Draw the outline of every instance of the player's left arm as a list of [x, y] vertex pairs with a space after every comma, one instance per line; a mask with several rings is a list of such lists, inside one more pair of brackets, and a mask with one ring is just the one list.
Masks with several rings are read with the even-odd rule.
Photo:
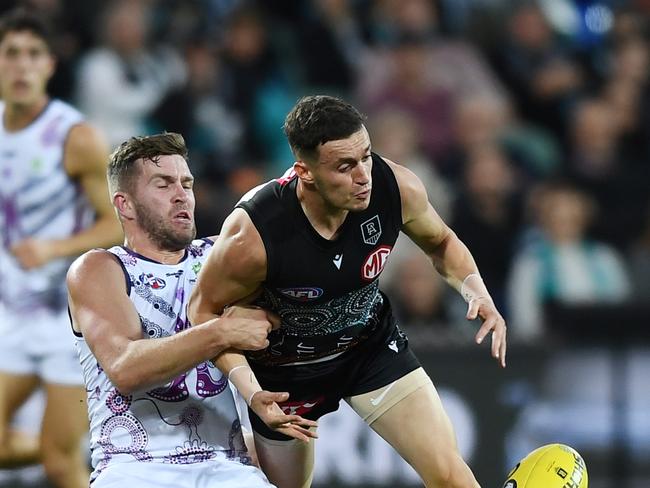
[[402, 230], [429, 256], [437, 270], [449, 284], [460, 293], [468, 304], [467, 318], [472, 320], [478, 317], [484, 322], [475, 336], [477, 343], [481, 343], [488, 333], [492, 331], [492, 355], [505, 368], [506, 344], [506, 327], [504, 319], [496, 308], [492, 299], [480, 276], [476, 263], [467, 247], [445, 223], [430, 204], [424, 185], [416, 175], [406, 168], [389, 161], [397, 180], [401, 196], [402, 210]]
[[54, 259], [71, 256], [77, 256], [90, 249], [100, 247], [106, 248], [118, 243], [123, 239], [121, 227], [112, 207], [107, 187], [106, 169], [109, 157], [108, 148], [104, 139], [96, 129], [84, 122], [70, 129], [64, 150], [64, 168], [72, 180], [78, 181], [96, 214], [96, 220], [91, 226], [67, 238], [54, 240], [25, 239], [11, 249], [24, 268], [29, 269], [41, 266]]

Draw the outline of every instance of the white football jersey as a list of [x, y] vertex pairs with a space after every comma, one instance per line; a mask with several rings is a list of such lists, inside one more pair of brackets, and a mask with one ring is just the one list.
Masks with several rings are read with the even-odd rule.
[[[149, 463], [188, 464], [211, 460], [228, 460], [245, 464], [250, 464], [234, 399], [226, 377], [208, 361], [159, 387], [123, 396], [110, 381], [81, 336], [77, 334], [76, 341], [88, 396], [93, 474], [93, 479], [107, 467], [115, 463]], [[188, 247], [184, 259], [176, 265], [160, 264], [119, 245], [108, 250], [120, 260], [126, 277], [129, 296], [140, 316], [143, 338], [157, 338], [169, 336], [190, 327], [186, 316], [187, 304], [197, 276], [212, 244], [210, 240], [196, 240]]]
[[[58, 100], [51, 100], [41, 114], [28, 126], [20, 131], [8, 132], [0, 122], [0, 284], [0, 300], [8, 309], [18, 312], [39, 308], [64, 309], [66, 304], [65, 275], [72, 260], [64, 259], [54, 260], [39, 268], [28, 271], [24, 270], [9, 251], [11, 247], [25, 238], [46, 239], [64, 239], [89, 226], [94, 221], [94, 213], [77, 182], [70, 179], [64, 168], [64, 146], [71, 128], [83, 121], [82, 115], [70, 105]], [[0, 101], [0, 121], [4, 115], [5, 105]]]

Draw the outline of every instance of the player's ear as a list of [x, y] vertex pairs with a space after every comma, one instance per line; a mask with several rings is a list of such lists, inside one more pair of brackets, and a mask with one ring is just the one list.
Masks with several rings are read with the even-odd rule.
[[136, 217], [135, 213], [135, 209], [132, 201], [127, 194], [120, 192], [116, 192], [113, 196], [113, 204], [117, 211], [119, 216], [123, 219], [128, 220], [132, 220]]
[[313, 183], [313, 176], [309, 166], [306, 162], [302, 160], [297, 160], [299, 161], [294, 162], [293, 168], [298, 178], [305, 183]]

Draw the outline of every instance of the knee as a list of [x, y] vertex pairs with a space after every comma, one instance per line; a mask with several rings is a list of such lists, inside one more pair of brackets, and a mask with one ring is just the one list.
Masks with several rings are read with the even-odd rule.
[[0, 469], [10, 468], [12, 459], [11, 453], [9, 448], [6, 442], [0, 442]]
[[42, 446], [42, 463], [48, 480], [56, 487], [63, 487], [70, 486], [69, 480], [75, 478], [80, 469], [81, 455], [79, 449], [59, 446], [44, 442]]
[[68, 465], [62, 460], [57, 460], [57, 458], [53, 456], [44, 456], [42, 461], [46, 476], [53, 485], [57, 487], [62, 487], [66, 485], [66, 480], [68, 476]]
[[474, 477], [470, 469], [457, 452], [436, 457], [436, 459], [432, 460], [430, 473], [426, 482], [427, 488], [480, 488], [480, 486]]

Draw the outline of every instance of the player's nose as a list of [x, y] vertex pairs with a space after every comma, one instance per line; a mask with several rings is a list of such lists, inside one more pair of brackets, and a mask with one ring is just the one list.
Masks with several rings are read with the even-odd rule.
[[355, 167], [355, 182], [361, 185], [366, 185], [370, 183], [370, 169], [366, 167], [362, 164], [360, 164]]
[[189, 197], [187, 190], [183, 186], [180, 182], [174, 183], [173, 201], [176, 202], [180, 201], [183, 202], [187, 201]]

